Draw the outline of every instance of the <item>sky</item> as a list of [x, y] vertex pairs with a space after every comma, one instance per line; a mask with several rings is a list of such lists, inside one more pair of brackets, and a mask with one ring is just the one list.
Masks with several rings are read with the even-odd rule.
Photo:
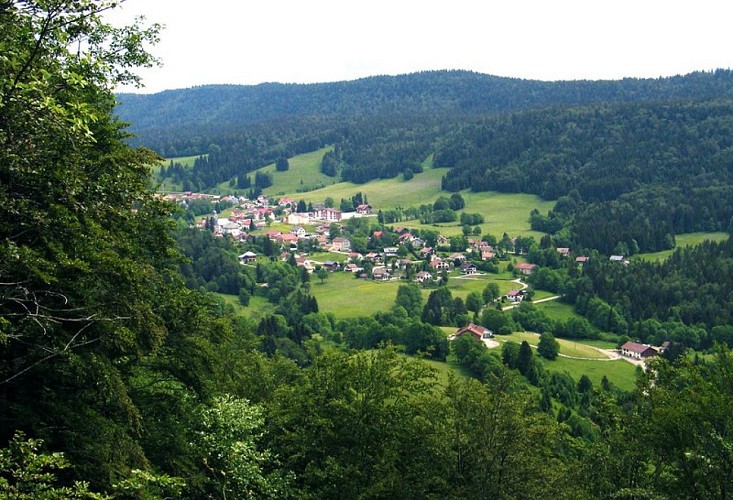
[[627, 77], [651, 78], [733, 67], [733, 33], [730, 28], [733, 11], [733, 2], [726, 0], [401, 0], [127, 0], [107, 17], [108, 22], [120, 27], [141, 14], [147, 21], [164, 24], [160, 43], [150, 49], [163, 63], [162, 67], [140, 71], [146, 88], [121, 90], [147, 93], [209, 84], [310, 83], [343, 81], [378, 75], [395, 75], [427, 70], [460, 69], [501, 76], [550, 81], [616, 79]]

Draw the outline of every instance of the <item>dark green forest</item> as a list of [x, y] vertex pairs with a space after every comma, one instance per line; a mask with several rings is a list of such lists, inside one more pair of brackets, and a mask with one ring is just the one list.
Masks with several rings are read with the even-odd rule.
[[[463, 336], [450, 347], [434, 323], [463, 323], [475, 308], [438, 286], [424, 304], [416, 285], [401, 286], [394, 307], [370, 317], [339, 321], [321, 312], [311, 292], [311, 277], [291, 263], [268, 259], [250, 268], [236, 262], [239, 252], [253, 249], [269, 257], [277, 251], [266, 237], [241, 244], [187, 227], [190, 215], [163, 200], [150, 188], [151, 166], [161, 157], [137, 141], [116, 114], [114, 87], [137, 81], [135, 69], [156, 63], [143, 47], [158, 40], [159, 26], [136, 24], [119, 30], [105, 24], [101, 14], [115, 3], [81, 0], [72, 2], [8, 1], [0, 4], [0, 335], [0, 498], [539, 498], [730, 498], [733, 494], [733, 391], [730, 317], [732, 242], [709, 244], [676, 253], [664, 264], [614, 265], [593, 252], [587, 269], [561, 262], [554, 247], [562, 238], [581, 237], [582, 205], [635, 203], [665, 188], [690, 200], [689, 224], [725, 222], [721, 206], [700, 217], [687, 189], [727, 190], [725, 104], [718, 93], [729, 90], [727, 71], [661, 80], [530, 85], [556, 93], [555, 102], [522, 93], [523, 82], [458, 72], [426, 73], [414, 77], [382, 78], [325, 86], [342, 92], [378, 83], [380, 90], [342, 129], [335, 118], [325, 130], [301, 136], [306, 120], [277, 136], [291, 90], [318, 91], [321, 87], [267, 85], [261, 108], [248, 104], [254, 135], [223, 119], [229, 131], [218, 139], [215, 128], [200, 127], [208, 157], [252, 141], [244, 161], [287, 157], [293, 145], [338, 144], [336, 162], [357, 166], [351, 175], [371, 170], [353, 158], [371, 158], [400, 173], [443, 144], [445, 156], [468, 130], [504, 123], [509, 114], [463, 123], [439, 120], [432, 106], [436, 99], [470, 113], [514, 111], [534, 103], [575, 106], [603, 96], [609, 101], [602, 122], [610, 124], [642, 90], [660, 99], [700, 97], [701, 101], [648, 106], [648, 116], [683, 125], [705, 145], [679, 137], [679, 149], [705, 153], [696, 172], [682, 154], [669, 176], [656, 164], [631, 187], [621, 182], [610, 200], [583, 183], [557, 188], [558, 205], [551, 215], [534, 214], [537, 224], [559, 224], [554, 236], [525, 242], [527, 258], [541, 264], [533, 284], [561, 288], [581, 314], [614, 333], [671, 339], [685, 347], [708, 348], [708, 355], [662, 357], [638, 377], [634, 392], [549, 371], [527, 343], [507, 343], [500, 355]], [[240, 302], [265, 299], [274, 309], [256, 321], [235, 314], [213, 291], [237, 295]], [[548, 323], [529, 304], [508, 315], [487, 307], [479, 322]], [[293, 109], [306, 114], [335, 113], [350, 104], [325, 96]], [[422, 358], [440, 361], [451, 355], [470, 376], [442, 379]], [[182, 142], [145, 143], [162, 153], [195, 144], [180, 128], [174, 133]], [[372, 229], [355, 222], [344, 229], [365, 243]], [[541, 356], [557, 354], [550, 331], [543, 333]], [[475, 165], [456, 155], [453, 180]], [[434, 81], [445, 77], [463, 82], [452, 93]], [[408, 91], [411, 78], [423, 79], [423, 92]], [[621, 135], [641, 118], [610, 127]], [[556, 116], [572, 116], [593, 112], [562, 108]], [[389, 108], [389, 115], [367, 116], [366, 109]], [[668, 145], [660, 131], [642, 137]], [[466, 148], [481, 151], [484, 145], [467, 137]], [[494, 300], [498, 292], [488, 288], [481, 298]], [[432, 118], [409, 125], [421, 112]], [[385, 242], [396, 235], [383, 226]], [[566, 325], [553, 333], [578, 332]], [[511, 252], [507, 236], [501, 253]], [[147, 109], [166, 108], [162, 101]]]

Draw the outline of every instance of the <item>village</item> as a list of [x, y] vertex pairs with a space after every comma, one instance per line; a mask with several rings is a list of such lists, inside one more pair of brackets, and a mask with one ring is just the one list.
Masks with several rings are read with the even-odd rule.
[[[308, 207], [309, 211], [298, 211], [299, 202], [286, 196], [275, 200], [262, 195], [253, 200], [243, 197], [186, 192], [165, 195], [167, 200], [184, 205], [192, 200], [206, 200], [213, 204], [222, 202], [231, 205], [231, 214], [222, 218], [215, 211], [195, 223], [199, 229], [211, 231], [217, 237], [229, 237], [242, 243], [257, 237], [266, 237], [274, 251], [268, 257], [290, 262], [308, 272], [341, 272], [353, 274], [356, 278], [381, 282], [397, 280], [415, 283], [424, 287], [436, 287], [448, 280], [449, 272], [457, 279], [482, 276], [491, 268], [488, 264], [496, 263], [499, 257], [508, 258], [506, 252], [497, 250], [486, 241], [468, 238], [466, 249], [452, 252], [450, 239], [438, 233], [434, 241], [427, 241], [406, 228], [392, 227], [370, 231], [368, 252], [355, 251], [349, 238], [341, 235], [344, 221], [356, 218], [376, 217], [373, 207], [367, 203], [356, 205], [354, 212], [346, 212], [320, 204]], [[628, 341], [616, 349], [603, 350], [612, 359], [624, 359], [643, 368], [649, 359], [664, 353], [667, 343], [657, 346]], [[511, 266], [517, 286], [498, 298], [504, 310], [518, 306], [523, 300], [532, 298], [532, 293], [521, 279], [532, 274], [538, 265], [525, 262], [516, 262]], [[454, 339], [466, 334], [472, 335], [491, 348], [499, 346], [492, 331], [482, 326], [471, 323], [458, 329], [450, 338]], [[590, 259], [583, 255], [573, 256], [569, 248], [559, 247], [555, 249], [560, 258], [572, 258], [581, 269]], [[262, 255], [250, 250], [238, 255], [241, 265], [254, 265]], [[340, 255], [338, 259], [317, 260], [310, 257], [311, 253]], [[628, 266], [628, 260], [622, 256], [614, 255], [608, 260]], [[289, 226], [289, 230], [267, 228], [276, 223]]]

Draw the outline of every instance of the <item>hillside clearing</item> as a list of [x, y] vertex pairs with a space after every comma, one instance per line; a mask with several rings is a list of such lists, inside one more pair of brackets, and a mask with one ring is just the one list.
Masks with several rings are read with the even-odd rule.
[[726, 240], [730, 234], [723, 232], [697, 232], [681, 234], [675, 236], [676, 246], [674, 249], [666, 250], [658, 252], [637, 254], [631, 257], [634, 259], [649, 261], [656, 261], [658, 262], [666, 260], [677, 248], [697, 245], [707, 240], [716, 242]]

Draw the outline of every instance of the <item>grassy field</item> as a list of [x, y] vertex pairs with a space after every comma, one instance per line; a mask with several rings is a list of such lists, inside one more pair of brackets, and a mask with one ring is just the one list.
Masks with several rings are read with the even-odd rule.
[[330, 274], [327, 280], [322, 284], [315, 278], [311, 285], [311, 292], [317, 299], [320, 312], [332, 313], [338, 318], [348, 318], [362, 316], [368, 316], [380, 311], [388, 310], [393, 306], [399, 284], [398, 282], [379, 282], [357, 279], [350, 273], [339, 272]]
[[[531, 230], [529, 222], [529, 213], [536, 208], [541, 213], [545, 213], [554, 206], [554, 202], [543, 201], [537, 196], [526, 194], [512, 194], [492, 192], [473, 193], [469, 191], [460, 192], [466, 203], [464, 211], [468, 213], [481, 213], [486, 221], [480, 225], [483, 234], [492, 234], [500, 238], [505, 232], [511, 236], [532, 236], [539, 240], [544, 233]], [[407, 221], [399, 225], [416, 229], [427, 229], [437, 231], [446, 236], [462, 235], [462, 227], [459, 222], [447, 224], [422, 224], [417, 221]], [[434, 199], [441, 194], [446, 195], [447, 193], [438, 192]]]
[[[449, 196], [441, 190], [441, 179], [448, 169], [431, 167], [430, 157], [424, 162], [425, 170], [406, 182], [401, 176], [390, 179], [381, 179], [362, 184], [338, 181], [321, 173], [320, 166], [323, 156], [331, 147], [327, 147], [313, 152], [295, 156], [289, 159], [290, 169], [285, 172], [277, 172], [273, 163], [257, 171], [273, 173], [274, 185], [265, 190], [265, 194], [276, 197], [285, 195], [305, 202], [321, 203], [330, 196], [337, 204], [342, 199], [348, 199], [361, 192], [366, 195], [370, 204], [377, 210], [386, 210], [432, 204], [440, 195]], [[539, 240], [543, 233], [531, 230], [529, 223], [529, 213], [533, 208], [545, 213], [554, 206], [554, 202], [543, 201], [536, 196], [527, 194], [511, 194], [490, 192], [476, 193], [465, 190], [461, 193], [467, 203], [463, 211], [470, 213], [481, 213], [486, 221], [481, 226], [482, 234], [492, 234], [500, 237], [505, 232], [512, 236], [533, 236]], [[458, 222], [449, 224], [425, 225], [413, 220], [398, 224], [409, 228], [437, 230], [446, 236], [462, 234], [462, 228]], [[229, 194], [233, 191], [228, 180], [209, 191], [216, 194]], [[180, 162], [193, 162], [195, 157], [173, 159]], [[164, 185], [161, 189], [180, 189], [180, 186]]]
[[611, 383], [620, 388], [627, 391], [632, 391], [635, 387], [636, 381], [637, 367], [626, 361], [621, 359], [610, 361], [578, 360], [559, 357], [555, 360], [551, 361], [543, 360], [544, 365], [547, 370], [569, 373], [573, 379], [578, 380], [584, 375], [588, 376], [595, 386], [600, 386], [604, 374]]
[[[424, 204], [431, 204], [441, 193], [440, 182], [447, 169], [427, 169], [423, 173], [417, 174], [410, 181], [405, 181], [400, 177], [389, 179], [381, 179], [362, 184], [343, 182], [335, 184], [313, 191], [301, 193], [290, 190], [287, 194], [297, 200], [303, 199], [307, 202], [322, 203], [325, 198], [331, 197], [338, 203], [340, 199], [347, 199], [360, 192], [366, 195], [370, 204], [376, 209], [392, 209], [398, 207], [418, 206]], [[272, 189], [282, 191], [276, 182]]]
[[[545, 368], [552, 371], [567, 372], [577, 381], [585, 373], [596, 385], [600, 384], [604, 374], [613, 385], [625, 390], [633, 390], [636, 378], [636, 367], [624, 360], [612, 360], [592, 347], [614, 347], [614, 345], [597, 341], [574, 341], [562, 339], [557, 339], [561, 346], [560, 353], [566, 356], [570, 356], [591, 359], [573, 359], [565, 357], [560, 357], [552, 361], [542, 359]], [[522, 332], [516, 332], [511, 335], [495, 337], [500, 341], [513, 341], [519, 343], [525, 340], [531, 345], [537, 346], [539, 339], [539, 335]]]
[[[608, 357], [593, 347], [584, 344], [580, 342], [562, 339], [557, 339], [560, 345], [560, 354], [567, 356], [594, 359], [608, 359]], [[516, 332], [510, 335], [500, 335], [495, 338], [500, 341], [513, 341], [519, 343], [526, 340], [531, 345], [536, 346], [539, 342], [539, 335], [534, 333], [520, 332]]]
[[677, 235], [675, 236], [676, 248], [674, 249], [651, 253], [644, 253], [633, 256], [632, 259], [636, 259], [650, 261], [665, 261], [678, 247], [694, 246], [699, 244], [706, 240], [715, 241], [725, 241], [729, 236], [729, 234], [724, 232], [696, 232]]
[[231, 304], [235, 310], [235, 314], [245, 316], [254, 320], [257, 321], [265, 315], [274, 313], [275, 306], [269, 302], [264, 297], [256, 296], [251, 296], [249, 304], [246, 308], [240, 304], [238, 298], [230, 295], [220, 294], [216, 294], [220, 297], [228, 304]]
[[348, 255], [342, 253], [330, 252], [317, 252], [309, 254], [308, 258], [314, 261], [319, 262], [331, 261], [344, 263], [348, 259]]
[[298, 199], [294, 194], [303, 191], [309, 191], [324, 186], [328, 186], [337, 183], [337, 179], [322, 174], [320, 170], [321, 162], [326, 152], [330, 151], [333, 147], [327, 147], [316, 151], [296, 156], [289, 159], [289, 170], [282, 172], [277, 172], [273, 163], [257, 171], [272, 174], [274, 182], [272, 186], [263, 191], [267, 196], [281, 196], [289, 193], [293, 198]]
[[[163, 166], [168, 167], [172, 162], [181, 164], [186, 169], [193, 167], [195, 160], [202, 155], [195, 155], [193, 156], [167, 158], [160, 162], [159, 164], [152, 167], [152, 172], [153, 176], [157, 176]], [[162, 192], [178, 192], [182, 191], [182, 185], [179, 183], [173, 183], [170, 179], [166, 179], [156, 186], [157, 191]]]
[[[311, 291], [317, 299], [320, 312], [331, 312], [338, 318], [346, 318], [371, 315], [377, 312], [390, 309], [394, 304], [398, 288], [404, 281], [375, 282], [370, 280], [357, 279], [349, 273], [331, 273], [323, 284], [314, 277], [311, 287]], [[466, 296], [473, 291], [481, 293], [487, 284], [492, 281], [497, 282], [502, 293], [517, 287], [516, 283], [505, 280], [497, 280], [492, 274], [465, 279], [450, 277], [448, 281], [448, 286], [454, 298], [459, 297], [465, 300]], [[433, 289], [421, 288], [425, 302]]]
[[554, 300], [536, 304], [536, 308], [543, 311], [549, 318], [555, 321], [562, 321], [564, 322], [573, 317], [582, 317], [577, 313], [575, 312], [572, 305], [564, 303], [558, 300]]

